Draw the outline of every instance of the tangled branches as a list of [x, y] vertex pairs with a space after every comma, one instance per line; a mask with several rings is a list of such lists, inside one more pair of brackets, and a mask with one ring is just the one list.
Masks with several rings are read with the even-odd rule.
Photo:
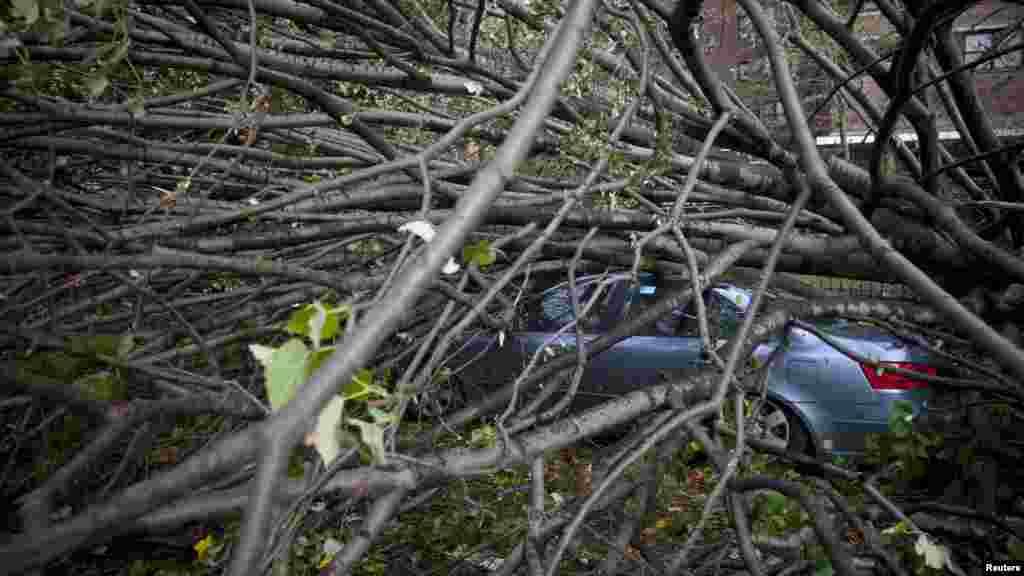
[[[1014, 144], [1000, 142], [975, 95], [970, 68], [1015, 50], [1000, 47], [965, 65], [952, 42], [952, 20], [978, 3], [944, 1], [927, 8], [877, 3], [902, 41], [887, 63], [853, 33], [863, 2], [842, 14], [819, 0], [796, 0], [770, 13], [756, 0], [740, 0], [772, 72], [765, 79], [785, 113], [785, 135], [765, 125], [706, 56], [707, 6], [700, 2], [433, 2], [242, 0], [52, 3], [40, 0], [3, 7], [0, 102], [3, 353], [8, 394], [1, 402], [9, 436], [1, 484], [15, 514], [0, 550], [1, 566], [12, 572], [40, 568], [120, 538], [174, 532], [243, 514], [213, 566], [235, 574], [261, 573], [281, 564], [319, 506], [362, 511], [322, 568], [338, 574], [361, 569], [395, 524], [459, 486], [500, 471], [529, 468], [526, 512], [498, 572], [555, 574], [596, 545], [604, 574], [637, 562], [660, 573], [740, 568], [755, 574], [803, 570], [807, 547], [843, 575], [872, 568], [901, 574], [923, 562], [951, 569], [980, 558], [971, 546], [955, 558], [941, 538], [984, 542], [991, 561], [1007, 560], [1022, 549], [1022, 510], [1004, 514], [999, 505], [1021, 501], [1003, 464], [1020, 450], [999, 436], [1020, 418], [1024, 265], [1019, 224], [1023, 187]], [[961, 416], [981, 429], [987, 404], [998, 404], [1005, 420], [976, 445], [978, 500], [902, 505], [888, 489], [901, 470], [857, 471], [758, 438], [744, 397], [763, 395], [768, 364], [750, 367], [758, 347], [827, 316], [871, 323], [944, 359], [943, 373], [926, 379], [941, 392], [933, 431], [905, 433], [930, 458], [969, 444], [928, 445]], [[580, 410], [580, 385], [594, 360], [690, 302], [708, 364]], [[644, 544], [645, 524], [664, 512], [670, 462], [695, 449], [707, 454], [716, 476], [695, 520], [667, 551]], [[819, 150], [807, 118], [833, 98], [849, 99], [878, 132], [867, 169]], [[528, 355], [503, 344], [528, 324], [537, 276], [555, 273], [568, 283], [570, 321], [552, 338], [573, 345], [558, 353], [547, 342]], [[554, 453], [613, 433], [622, 439], [595, 458], [589, 492], [551, 505], [545, 467]], [[593, 335], [590, 325], [615, 281], [635, 282], [643, 271], [682, 279], [655, 305]], [[751, 303], [736, 331], [719, 344], [705, 289], [724, 279], [750, 287]], [[913, 301], [844, 297], [801, 281], [794, 273], [902, 284]], [[835, 82], [822, 102], [801, 93], [787, 50], [790, 42]], [[971, 151], [959, 160], [939, 142], [928, 100], [940, 93]], [[462, 375], [463, 349], [479, 329], [499, 343], [493, 354]], [[805, 517], [787, 537], [763, 531], [764, 505]], [[930, 514], [970, 518], [986, 526], [943, 534]], [[880, 526], [893, 524], [923, 555], [904, 557]], [[915, 151], [890, 137], [901, 118], [908, 119], [920, 142]], [[728, 517], [728, 538], [700, 545], [716, 514]], [[751, 458], [770, 453], [793, 474], [776, 478]], [[819, 339], [864, 366], [879, 363], [821, 333]], [[466, 399], [455, 384], [472, 373], [485, 395]], [[884, 107], [853, 81], [869, 75], [885, 94]], [[586, 298], [575, 283], [585, 271], [604, 275]], [[884, 169], [891, 145], [903, 171]]]

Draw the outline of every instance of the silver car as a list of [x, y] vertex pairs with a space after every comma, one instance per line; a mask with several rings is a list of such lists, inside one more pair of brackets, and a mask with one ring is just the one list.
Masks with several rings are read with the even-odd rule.
[[[767, 377], [767, 401], [761, 406], [752, 432], [792, 450], [815, 454], [854, 455], [864, 450], [866, 434], [886, 432], [895, 401], [908, 400], [915, 416], [926, 408], [924, 382], [885, 370], [889, 366], [935, 375], [925, 349], [870, 325], [838, 319], [813, 321], [814, 328], [856, 355], [877, 362], [881, 368], [859, 363], [807, 330], [791, 326], [783, 350], [772, 358], [772, 351], [784, 342], [780, 337], [758, 347], [753, 354], [763, 362], [771, 359]], [[588, 362], [574, 408], [584, 408], [636, 389], [653, 385], [676, 372], [699, 369], [709, 361], [701, 343], [695, 313], [691, 308], [674, 310]], [[460, 357], [473, 359], [460, 367], [458, 380], [469, 398], [478, 398], [499, 381], [495, 371], [517, 372], [537, 349], [563, 350], [576, 346], [574, 330], [564, 328], [573, 320], [568, 282], [558, 280], [540, 289], [528, 302], [521, 328], [500, 348], [491, 336], [471, 338]], [[590, 310], [581, 323], [586, 339], [593, 339], [620, 322], [628, 320], [650, 307], [666, 292], [683, 286], [684, 281], [641, 274], [639, 284], [634, 285], [628, 273], [582, 277], [575, 282], [581, 307], [600, 290]], [[751, 292], [741, 287], [721, 283], [705, 291], [712, 343], [719, 347], [736, 331], [751, 301]]]

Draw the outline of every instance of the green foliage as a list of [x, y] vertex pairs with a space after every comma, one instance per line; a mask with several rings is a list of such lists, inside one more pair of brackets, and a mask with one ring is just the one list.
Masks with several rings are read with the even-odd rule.
[[474, 244], [468, 244], [462, 248], [462, 261], [468, 265], [473, 263], [477, 264], [480, 268], [485, 268], [496, 262], [496, 252], [494, 248], [488, 240], [481, 240]]
[[574, 125], [572, 129], [560, 138], [559, 148], [564, 156], [570, 159], [589, 164], [597, 160], [607, 149], [606, 131], [599, 119], [587, 119], [581, 124]]
[[16, 380], [30, 386], [35, 383], [43, 383], [56, 386], [70, 385], [76, 388], [88, 398], [98, 401], [127, 400], [127, 382], [120, 369], [110, 367], [112, 363], [116, 364], [118, 360], [125, 359], [135, 346], [135, 339], [130, 335], [120, 335], [100, 334], [100, 335], [68, 337], [66, 350], [55, 350], [22, 355], [17, 359]]
[[211, 78], [207, 72], [175, 67], [162, 67], [157, 81], [148, 84], [150, 95], [155, 96], [168, 93], [196, 91], [210, 84]]
[[781, 535], [804, 524], [806, 520], [806, 514], [796, 502], [791, 501], [782, 494], [772, 491], [766, 491], [755, 499], [754, 509], [755, 529], [774, 535]]
[[485, 425], [473, 430], [471, 434], [471, 444], [476, 447], [483, 448], [490, 448], [496, 445], [497, 436], [496, 429], [490, 425]]
[[[889, 420], [890, 431], [897, 436], [904, 437], [912, 433], [913, 409], [912, 405], [909, 401], [903, 400], [896, 400], [892, 405]], [[878, 368], [879, 373], [884, 369]]]
[[43, 456], [36, 459], [33, 466], [35, 478], [43, 479], [58, 469], [80, 449], [83, 443], [83, 438], [87, 429], [85, 424], [80, 416], [67, 413], [52, 424], [44, 438], [39, 453]]
[[264, 366], [267, 395], [273, 410], [278, 411], [292, 398], [300, 385], [305, 381], [307, 360], [310, 354], [304, 343], [300, 340], [294, 338], [289, 340], [282, 346], [277, 349], [258, 345], [251, 345], [250, 349], [257, 360]]
[[890, 31], [879, 36], [878, 44], [880, 51], [884, 53], [890, 52], [897, 49], [902, 43], [902, 38], [898, 31]]
[[691, 441], [687, 444], [686, 453], [686, 458], [688, 459], [698, 455], [704, 453], [703, 445], [697, 441]]
[[1024, 541], [1021, 540], [1013, 536], [1010, 536], [1008, 544], [1008, 551], [1011, 559], [1017, 562], [1024, 562]]
[[765, 98], [775, 93], [774, 86], [770, 83], [757, 80], [739, 79], [736, 82], [735, 92], [742, 98], [746, 99], [751, 98], [756, 99], [761, 98]]
[[894, 550], [897, 561], [905, 566], [909, 566], [912, 574], [937, 575], [947, 573], [945, 568], [950, 567], [950, 572], [957, 574], [963, 573], [952, 559], [949, 548], [941, 544], [925, 533], [914, 532], [905, 522], [901, 521], [891, 527], [882, 530], [881, 535], [882, 543], [890, 550]]
[[44, 35], [53, 46], [60, 46], [66, 34], [67, 23], [64, 12], [63, 2], [59, 0], [9, 0], [9, 2], [0, 5], [0, 31], [9, 30], [16, 32], [26, 32]]
[[339, 424], [342, 420], [345, 400], [343, 396], [335, 395], [322, 410], [318, 418], [314, 434], [314, 444], [325, 465], [329, 465], [338, 457], [343, 439], [340, 435]]
[[363, 240], [349, 244], [347, 248], [350, 252], [363, 257], [372, 257], [382, 255], [385, 251], [385, 245], [380, 241], [376, 239], [370, 239], [366, 240]]
[[[348, 305], [330, 309], [318, 301], [295, 310], [284, 327], [290, 333], [311, 339], [313, 346], [311, 350], [300, 338], [292, 338], [277, 348], [253, 344], [249, 349], [264, 368], [267, 395], [274, 412], [282, 409], [295, 395], [298, 390], [334, 351], [334, 347], [322, 345], [338, 337], [342, 320], [347, 319], [351, 311]], [[383, 386], [376, 383], [373, 370], [362, 369], [322, 408], [313, 432], [306, 439], [307, 444], [315, 447], [327, 466], [337, 457], [343, 445], [351, 445], [351, 435], [341, 429], [343, 424], [357, 428], [367, 455], [375, 463], [383, 463], [384, 451], [383, 436], [385, 429], [394, 423], [394, 415], [368, 403], [374, 396], [394, 404], [392, 394]], [[355, 410], [369, 415], [370, 421], [353, 418]], [[345, 413], [346, 406], [356, 404], [349, 414]]]
[[672, 138], [672, 129], [671, 118], [667, 112], [658, 106], [655, 111], [656, 129], [656, 141], [655, 154], [651, 161], [647, 164], [648, 176], [662, 174], [668, 172], [672, 169], [671, 163], [671, 159], [674, 152]]
[[530, 0], [529, 7], [530, 14], [541, 18], [548, 17], [557, 17], [563, 12], [560, 0]]
[[126, 384], [118, 375], [111, 371], [103, 371], [83, 377], [75, 382], [75, 386], [81, 389], [94, 400], [109, 402], [127, 399], [127, 388]]
[[920, 432], [914, 428], [912, 406], [909, 401], [900, 400], [893, 403], [890, 414], [889, 423], [890, 431], [886, 434], [868, 434], [866, 441], [866, 458], [869, 463], [880, 465], [888, 463], [895, 463], [899, 470], [899, 481], [908, 482], [923, 477], [927, 472], [928, 462], [934, 451], [942, 445], [943, 439], [941, 435]]
[[211, 275], [210, 280], [210, 287], [217, 292], [227, 292], [242, 286], [243, 282], [240, 275], [232, 272], [219, 272]]
[[333, 309], [328, 309], [319, 302], [315, 302], [301, 308], [292, 314], [285, 329], [290, 333], [308, 337], [313, 341], [315, 349], [319, 349], [322, 342], [333, 340], [338, 333], [340, 324], [349, 317], [352, 309], [348, 306], [343, 306]]
[[[108, 37], [101, 36], [102, 40], [95, 48], [94, 56], [81, 62], [70, 64], [57, 64], [30, 61], [26, 52], [18, 50], [19, 64], [5, 67], [0, 76], [23, 90], [43, 95], [77, 99], [95, 99], [104, 94], [111, 85], [111, 78], [126, 60], [131, 41], [128, 35], [127, 1], [91, 0], [79, 2], [80, 7], [102, 19], [110, 16], [113, 20], [114, 34]], [[10, 5], [0, 4], [0, 30], [9, 29], [14, 31], [43, 34], [52, 46], [60, 46], [63, 42], [69, 22], [61, 0], [11, 0]]]
[[764, 511], [770, 515], [777, 515], [781, 514], [785, 511], [786, 503], [786, 497], [780, 493], [774, 492], [770, 492], [765, 495], [765, 506]]

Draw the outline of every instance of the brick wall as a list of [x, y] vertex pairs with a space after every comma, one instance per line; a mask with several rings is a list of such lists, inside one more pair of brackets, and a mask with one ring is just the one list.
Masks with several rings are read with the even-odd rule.
[[[736, 32], [742, 27], [735, 0], [706, 0], [704, 4], [704, 33], [705, 57], [722, 80], [734, 85], [752, 70], [754, 74], [765, 75], [769, 72], [763, 57], [745, 37], [750, 35]], [[1009, 61], [1000, 62], [998, 69], [979, 69], [974, 72], [976, 90], [980, 101], [989, 113], [993, 125], [1002, 132], [1024, 124], [1024, 61], [1019, 52], [1006, 57]], [[958, 44], [964, 50], [966, 40], [964, 35], [995, 33], [995, 38], [1024, 18], [1024, 6], [1012, 3], [990, 0], [978, 4], [965, 11], [954, 23]], [[896, 37], [888, 21], [876, 10], [864, 10], [855, 25], [864, 42], [881, 54], [894, 48]], [[861, 76], [860, 86], [883, 112], [889, 99], [868, 76]], [[838, 131], [838, 124], [831, 121], [830, 111], [826, 111], [811, 123], [817, 133]], [[847, 110], [847, 130], [852, 136], [867, 131], [863, 120], [854, 110]], [[821, 91], [801, 71], [798, 80], [804, 84], [799, 87], [806, 102], [812, 102], [811, 91]], [[771, 107], [769, 100], [776, 97], [770, 93], [759, 97], [755, 105], [768, 111]], [[935, 104], [936, 111], [940, 113], [940, 130], [950, 130], [952, 125], [945, 117], [940, 104]], [[1017, 38], [1007, 37], [1003, 47], [1024, 41], [1024, 31], [1020, 31]], [[814, 104], [805, 104], [807, 113], [812, 112]], [[735, 73], [737, 65], [742, 69], [739, 74]], [[764, 5], [770, 10], [771, 1]]]

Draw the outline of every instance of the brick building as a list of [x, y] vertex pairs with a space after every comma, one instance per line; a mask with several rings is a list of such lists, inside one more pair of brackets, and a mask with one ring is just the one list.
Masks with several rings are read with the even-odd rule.
[[[974, 70], [976, 90], [999, 137], [1024, 137], [1024, 73], [1020, 46], [1024, 38], [1024, 5], [988, 0], [974, 5], [953, 22], [955, 37], [965, 61], [986, 60]], [[702, 41], [709, 64], [734, 88], [769, 127], [785, 133], [785, 121], [770, 75], [770, 69], [757, 35], [736, 0], [706, 0]], [[845, 139], [859, 159], [861, 150], [874, 141], [856, 105], [834, 96], [824, 105], [823, 99], [834, 87], [833, 81], [810, 58], [801, 55], [789, 61], [808, 116], [817, 109], [811, 125], [822, 147], [839, 147]], [[853, 28], [864, 44], [881, 56], [898, 48], [900, 36], [873, 2], [865, 2]], [[940, 115], [939, 127], [940, 137], [949, 148], [956, 148], [960, 138], [934, 91], [927, 104]], [[777, 0], [763, 0], [762, 6], [782, 34], [790, 26], [784, 3]], [[852, 83], [863, 91], [884, 112], [888, 99], [868, 75], [862, 75]], [[916, 141], [915, 133], [904, 122], [898, 129], [897, 136], [908, 142]], [[795, 56], [799, 52], [788, 43]], [[1006, 52], [992, 58], [999, 51]]]

